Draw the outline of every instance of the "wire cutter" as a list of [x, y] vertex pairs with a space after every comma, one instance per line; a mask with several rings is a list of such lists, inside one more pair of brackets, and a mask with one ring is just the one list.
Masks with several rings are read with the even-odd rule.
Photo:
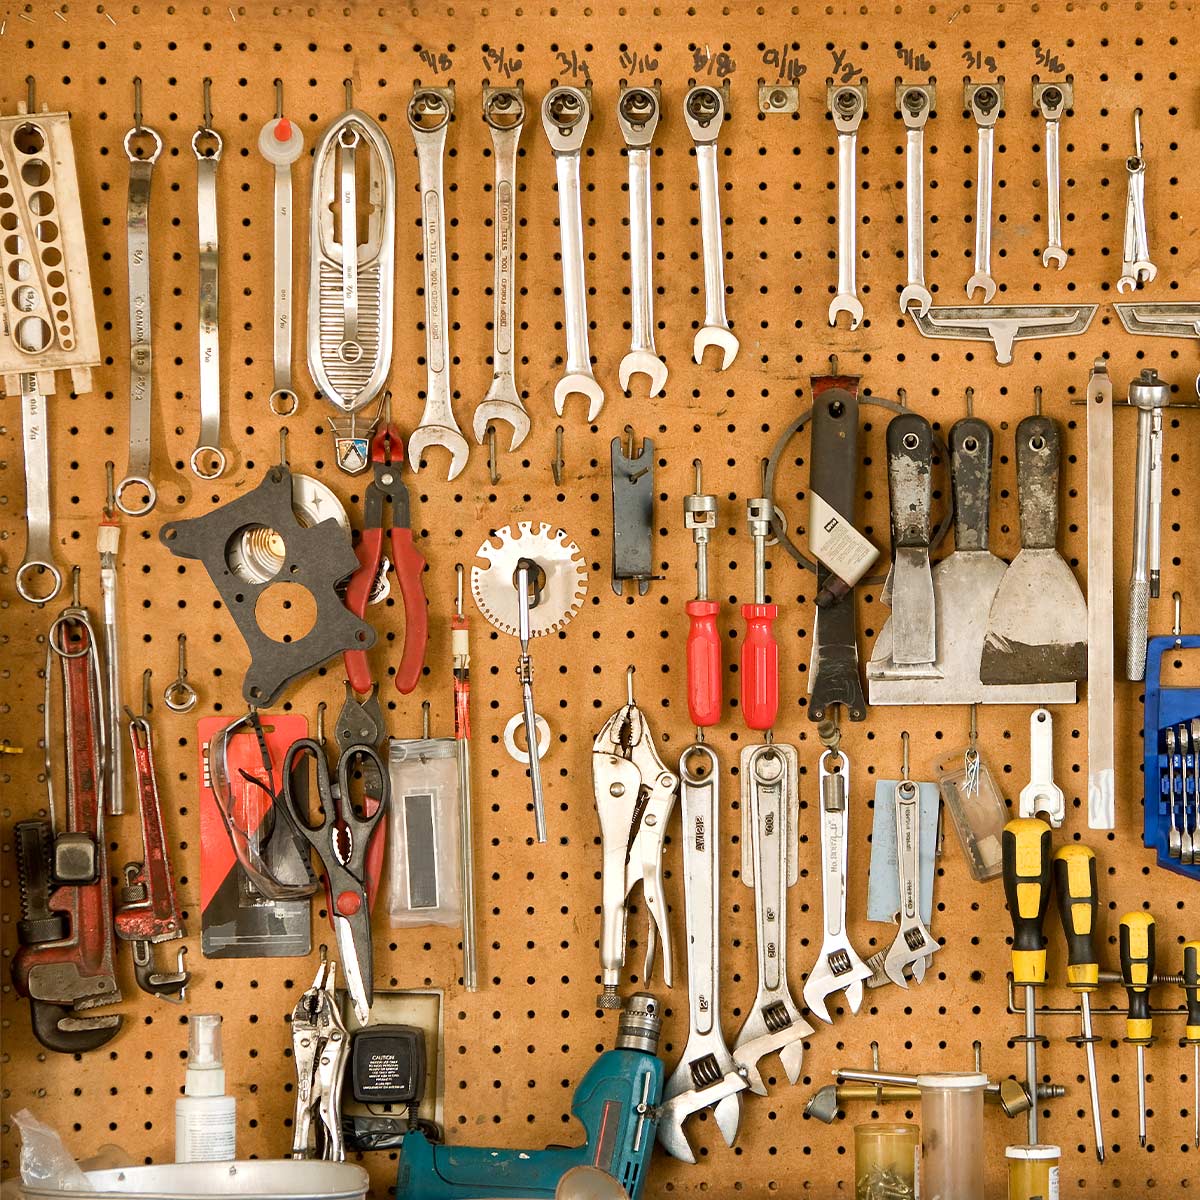
[[[344, 1161], [344, 1147], [341, 1123], [341, 1099], [350, 1040], [338, 1007], [335, 988], [336, 964], [327, 960], [326, 948], [322, 945], [320, 965], [312, 986], [303, 994], [293, 1011], [291, 1026], [297, 1081], [292, 1158], [319, 1158], [331, 1161]], [[314, 1114], [320, 1122], [314, 1130]]]
[[[371, 841], [387, 808], [390, 790], [386, 767], [374, 747], [362, 744], [349, 747], [339, 756], [334, 781], [323, 748], [312, 738], [299, 739], [290, 747], [284, 760], [283, 808], [300, 836], [318, 853], [328, 891], [329, 911], [348, 991], [359, 1025], [367, 1025], [373, 994], [373, 965], [370, 908], [371, 882], [367, 868]], [[378, 771], [382, 793], [373, 812], [361, 816], [355, 811], [349, 785], [354, 772], [362, 768], [367, 775], [372, 767]], [[298, 760], [310, 756], [315, 760], [317, 790], [322, 812], [320, 824], [311, 824], [307, 806], [300, 806], [295, 790], [303, 764]]]
[[671, 940], [663, 878], [662, 856], [667, 825], [674, 807], [679, 778], [666, 768], [659, 756], [646, 717], [633, 698], [633, 668], [628, 669], [628, 703], [611, 716], [594, 740], [592, 758], [594, 792], [602, 839], [602, 920], [601, 953], [603, 994], [598, 1001], [601, 1008], [620, 1007], [618, 986], [625, 956], [628, 897], [639, 880], [650, 916], [643, 979], [649, 981], [660, 936], [663, 950], [663, 979], [667, 986], [672, 986]]
[[[401, 477], [405, 446], [395, 425], [386, 419], [371, 440], [372, 481], [365, 489], [363, 504], [364, 526], [356, 550], [359, 566], [348, 583], [345, 600], [348, 609], [362, 619], [382, 559], [384, 507], [390, 501], [393, 522], [390, 527], [391, 561], [399, 582], [405, 611], [404, 649], [394, 680], [402, 695], [414, 691], [423, 670], [427, 639], [427, 602], [423, 582], [425, 560], [413, 543], [408, 489]], [[356, 693], [363, 694], [371, 691], [372, 679], [366, 651], [352, 648], [343, 654], [347, 676]]]

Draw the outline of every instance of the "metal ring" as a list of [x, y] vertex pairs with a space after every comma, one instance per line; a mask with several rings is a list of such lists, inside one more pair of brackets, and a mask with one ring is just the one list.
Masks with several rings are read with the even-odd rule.
[[[280, 417], [292, 416], [297, 410], [299, 403], [298, 395], [291, 388], [278, 388], [271, 393], [269, 399], [269, 406], [273, 414]], [[290, 401], [290, 406], [285, 409], [278, 406], [277, 400], [287, 397]]]
[[[21, 598], [30, 603], [37, 604], [47, 603], [55, 598], [61, 590], [63, 579], [62, 574], [53, 563], [31, 559], [21, 563], [16, 572], [15, 579], [15, 587]], [[43, 596], [36, 595], [26, 589], [24, 582], [25, 576], [34, 569], [41, 569], [50, 574], [53, 582], [53, 590]]]
[[[114, 492], [114, 502], [119, 510], [126, 515], [133, 517], [143, 516], [150, 512], [155, 507], [157, 500], [157, 491], [150, 478], [134, 475], [129, 475], [120, 481]], [[145, 504], [139, 508], [128, 507], [123, 503], [122, 498], [124, 491], [132, 485], [139, 485], [145, 489], [148, 494], [148, 498]]]
[[[154, 165], [162, 152], [163, 143], [159, 134], [149, 126], [142, 125], [131, 128], [125, 136], [123, 145], [128, 158], [132, 162], [144, 162]], [[143, 135], [151, 138], [155, 145], [154, 153], [142, 158], [132, 153], [131, 144], [134, 138]], [[193, 138], [193, 146], [199, 134], [199, 130]]]
[[[219, 162], [223, 151], [223, 140], [220, 134], [212, 128], [201, 127], [193, 135], [191, 141], [191, 147], [197, 159]], [[215, 143], [215, 151], [211, 155], [203, 153], [198, 147], [199, 140], [206, 137], [211, 138]]]
[[[164, 688], [163, 700], [167, 707], [174, 713], [183, 714], [190, 712], [195, 706], [198, 700], [198, 696], [194, 688], [182, 678], [177, 678]], [[179, 696], [183, 696], [182, 701], [175, 698]]]
[[[768, 460], [764, 489], [777, 513], [772, 519], [772, 528], [779, 542], [799, 566], [816, 574], [817, 564], [794, 545], [788, 533], [785, 519], [779, 516], [779, 507], [774, 503], [775, 474], [786, 446], [811, 420], [812, 410], [811, 406], [791, 422], [777, 440]], [[950, 530], [954, 515], [952, 491], [950, 503], [946, 513], [934, 531], [930, 546], [931, 551], [938, 548]], [[913, 409], [894, 401], [879, 397], [864, 395], [858, 398], [860, 404], [872, 404], [897, 414], [912, 413]], [[933, 445], [948, 465], [950, 458], [948, 449], [939, 432], [933, 431]], [[881, 587], [887, 577], [885, 573], [866, 577], [858, 582], [866, 586]]]
[[[218, 447], [197, 446], [193, 451], [188, 462], [194, 475], [205, 480], [214, 480], [218, 478], [224, 473], [226, 466], [226, 456]], [[207, 474], [198, 467], [198, 456], [206, 453], [212, 454], [217, 462], [216, 471]]]
[[[520, 93], [515, 89], [496, 89], [483, 100], [484, 119], [490, 128], [503, 132], [507, 132], [525, 121], [526, 109]], [[512, 121], [508, 124], [496, 120], [493, 114], [497, 111], [501, 112], [507, 117], [512, 112]], [[505, 103], [510, 104], [510, 109], [506, 110], [501, 106]]]
[[[529, 755], [527, 750], [523, 750], [516, 744], [514, 735], [516, 730], [524, 721], [524, 714], [518, 711], [508, 722], [505, 728], [503, 738], [505, 747], [512, 758], [523, 765], [529, 765]], [[545, 757], [550, 744], [551, 735], [548, 723], [540, 714], [534, 714], [539, 759]]]
[[56, 632], [65, 624], [72, 621], [81, 621], [79, 609], [67, 609], [56, 618], [49, 629], [47, 635], [49, 648], [59, 656], [66, 659], [78, 659], [87, 656], [94, 647], [91, 625], [87, 620], [81, 620], [89, 634], [88, 644], [81, 650], [73, 653], [66, 651], [55, 639]]

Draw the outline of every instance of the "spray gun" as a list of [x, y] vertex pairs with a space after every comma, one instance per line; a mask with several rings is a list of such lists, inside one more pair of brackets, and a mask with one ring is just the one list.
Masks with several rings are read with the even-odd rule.
[[601, 1055], [575, 1089], [571, 1111], [587, 1131], [583, 1145], [527, 1151], [431, 1144], [422, 1130], [413, 1129], [403, 1137], [395, 1200], [479, 1200], [508, 1197], [553, 1200], [559, 1182], [568, 1171], [581, 1166], [596, 1168], [617, 1180], [631, 1200], [641, 1197], [656, 1136], [657, 1112], [663, 1084], [663, 1065], [657, 1055], [661, 1025], [657, 1001], [647, 993], [631, 995], [620, 1016], [615, 1046]]

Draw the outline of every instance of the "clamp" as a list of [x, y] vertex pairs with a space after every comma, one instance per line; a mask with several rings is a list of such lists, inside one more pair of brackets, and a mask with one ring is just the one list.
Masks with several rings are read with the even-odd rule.
[[[339, 1011], [335, 989], [336, 963], [328, 961], [326, 948], [322, 945], [320, 966], [312, 985], [301, 997], [292, 1014], [292, 1037], [297, 1080], [292, 1158], [320, 1158], [330, 1161], [344, 1161], [344, 1147], [341, 1123], [341, 1098], [350, 1042], [349, 1034]], [[313, 1132], [314, 1114], [319, 1122], [314, 1143]]]

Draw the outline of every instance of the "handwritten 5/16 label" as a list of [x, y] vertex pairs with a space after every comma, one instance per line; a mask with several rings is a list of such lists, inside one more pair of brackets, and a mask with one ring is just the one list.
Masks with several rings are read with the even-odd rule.
[[1066, 68], [1063, 63], [1053, 51], [1041, 45], [1035, 45], [1034, 49], [1036, 65], [1052, 73], [1060, 74], [1065, 72]]

